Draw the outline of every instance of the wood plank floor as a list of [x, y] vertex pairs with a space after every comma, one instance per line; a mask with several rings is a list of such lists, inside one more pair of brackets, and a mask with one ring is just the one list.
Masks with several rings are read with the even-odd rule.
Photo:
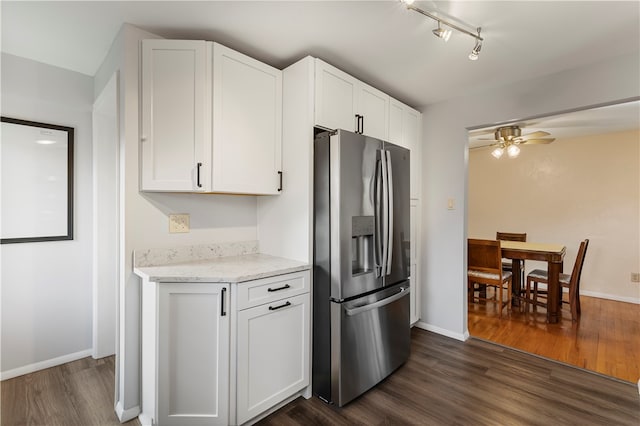
[[[0, 425], [5, 426], [31, 425], [38, 426], [98, 426], [121, 425], [114, 411], [114, 389], [115, 383], [114, 362], [115, 356], [95, 360], [90, 357], [11, 379], [1, 382]], [[140, 426], [137, 418], [124, 424], [130, 426]]]
[[376, 387], [344, 407], [337, 408], [324, 403], [316, 397], [306, 400], [299, 398], [260, 422], [261, 426], [280, 425], [564, 425], [640, 425], [640, 398], [637, 387], [631, 384], [473, 338], [464, 343], [415, 328], [412, 331], [412, 350], [408, 362]]
[[582, 315], [579, 322], [572, 322], [568, 306], [564, 305], [562, 311], [562, 320], [555, 324], [546, 324], [546, 312], [544, 308], [538, 308], [537, 313], [532, 312], [526, 313], [514, 310], [509, 318], [499, 319], [494, 303], [481, 304], [475, 303], [469, 305], [468, 316], [469, 335], [577, 366], [634, 383], [640, 379], [640, 305], [590, 297], [581, 296]]

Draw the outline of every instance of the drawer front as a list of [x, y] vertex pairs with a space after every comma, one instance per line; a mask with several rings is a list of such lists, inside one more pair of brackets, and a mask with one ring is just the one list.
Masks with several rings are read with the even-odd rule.
[[256, 306], [273, 301], [282, 299], [309, 292], [310, 288], [309, 279], [310, 275], [309, 271], [304, 271], [282, 275], [237, 284], [237, 292], [238, 296], [237, 303], [237, 309], [240, 310]]

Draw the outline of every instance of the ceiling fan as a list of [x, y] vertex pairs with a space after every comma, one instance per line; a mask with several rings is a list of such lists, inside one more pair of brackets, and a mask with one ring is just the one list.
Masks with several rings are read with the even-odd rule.
[[494, 139], [480, 138], [476, 140], [481, 141], [492, 141], [493, 143], [475, 148], [482, 148], [488, 146], [493, 146], [497, 147], [491, 152], [494, 157], [499, 158], [504, 154], [505, 150], [510, 158], [514, 158], [519, 155], [520, 149], [518, 145], [529, 144], [548, 144], [554, 141], [556, 138], [546, 138], [551, 134], [544, 131], [538, 131], [523, 135], [520, 127], [516, 125], [512, 126], [505, 126], [497, 128], [494, 133]]

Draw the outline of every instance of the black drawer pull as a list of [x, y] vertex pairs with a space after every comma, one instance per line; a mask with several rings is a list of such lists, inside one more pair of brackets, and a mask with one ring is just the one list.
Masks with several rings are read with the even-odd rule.
[[269, 306], [269, 310], [275, 310], [283, 308], [291, 305], [291, 302], [288, 301], [284, 304], [279, 306], [273, 307], [274, 306]]
[[289, 286], [291, 285], [287, 284], [283, 286], [278, 288], [268, 288], [268, 292], [274, 292], [287, 289], [291, 287]]
[[200, 171], [203, 163], [199, 162], [197, 164], [197, 187], [201, 188], [202, 186], [201, 182], [200, 181]]

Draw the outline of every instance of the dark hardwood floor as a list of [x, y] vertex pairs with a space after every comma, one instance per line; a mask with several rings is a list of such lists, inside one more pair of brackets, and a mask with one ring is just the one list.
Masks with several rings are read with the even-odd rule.
[[[260, 422], [261, 425], [576, 425], [640, 425], [640, 397], [635, 385], [477, 339], [462, 342], [414, 328], [412, 332], [412, 349], [409, 361], [382, 383], [341, 409], [326, 404], [316, 397], [306, 400], [299, 398]], [[114, 380], [114, 357], [99, 360], [85, 359], [1, 382], [1, 426], [31, 425], [54, 426], [119, 425], [113, 410]], [[126, 425], [139, 425], [135, 419]]]
[[538, 307], [537, 312], [524, 312], [514, 309], [510, 316], [503, 315], [502, 320], [497, 316], [496, 304], [492, 303], [481, 304], [475, 303], [469, 304], [468, 313], [468, 326], [470, 335], [511, 347], [628, 381], [635, 384], [640, 378], [640, 306], [635, 304], [591, 297], [581, 296], [582, 314], [578, 322], [573, 322], [567, 305], [563, 305], [561, 320], [555, 324], [546, 324], [546, 310]]
[[314, 397], [308, 400], [300, 398], [261, 421], [260, 425], [478, 425], [629, 425], [638, 426], [640, 422], [640, 396], [635, 385], [477, 339], [472, 338], [463, 342], [414, 328], [412, 332], [412, 349], [410, 358], [406, 364], [379, 385], [343, 408], [335, 408]]
[[[90, 357], [47, 369], [3, 381], [1, 387], [0, 425], [5, 426], [31, 425], [38, 426], [98, 426], [121, 425], [114, 411], [114, 389], [115, 383], [114, 362], [115, 356], [96, 360]], [[140, 425], [137, 418], [124, 424], [130, 426]]]

